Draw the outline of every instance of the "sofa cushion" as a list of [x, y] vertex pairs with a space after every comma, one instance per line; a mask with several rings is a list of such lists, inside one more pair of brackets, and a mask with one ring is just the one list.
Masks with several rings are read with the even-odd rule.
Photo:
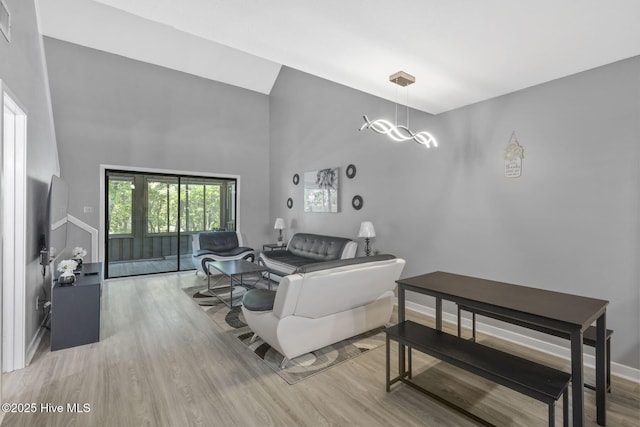
[[295, 256], [288, 251], [274, 251], [267, 253], [264, 252], [260, 254], [258, 263], [266, 266], [273, 275], [284, 276], [294, 273], [298, 267], [309, 263], [310, 259]]
[[296, 270], [295, 273], [303, 274], [318, 271], [336, 268], [345, 266], [361, 264], [379, 261], [391, 260], [397, 258], [393, 255], [389, 254], [383, 254], [381, 255], [369, 256], [346, 259], [342, 259], [308, 264], [303, 265]]
[[340, 259], [345, 245], [352, 240], [345, 238], [305, 233], [297, 233], [291, 239], [287, 248], [290, 253], [295, 256], [308, 259], [306, 263], [312, 261], [327, 261]]
[[237, 235], [235, 231], [217, 231], [215, 232], [205, 232], [199, 233], [200, 250], [208, 250], [216, 252], [225, 252], [237, 248], [239, 244]]
[[248, 310], [253, 311], [265, 311], [272, 310], [273, 308], [276, 292], [271, 290], [261, 289], [252, 289], [246, 293], [243, 297], [242, 305]]
[[269, 259], [279, 263], [290, 265], [295, 267], [299, 267], [310, 263], [310, 259], [294, 255], [294, 254], [289, 251], [274, 251], [267, 254]]

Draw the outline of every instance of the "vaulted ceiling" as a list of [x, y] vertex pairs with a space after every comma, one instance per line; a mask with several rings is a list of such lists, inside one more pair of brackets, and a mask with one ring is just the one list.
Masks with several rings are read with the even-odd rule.
[[[526, 1], [482, 0], [325, 0], [321, 1], [299, 0], [38, 0], [38, 13], [41, 30], [44, 35], [269, 94], [282, 65], [294, 68], [383, 98], [408, 104], [416, 109], [435, 114], [573, 74], [640, 54], [640, 0], [544, 0]], [[400, 69], [416, 76], [416, 83], [403, 90], [388, 82], [388, 76]]]

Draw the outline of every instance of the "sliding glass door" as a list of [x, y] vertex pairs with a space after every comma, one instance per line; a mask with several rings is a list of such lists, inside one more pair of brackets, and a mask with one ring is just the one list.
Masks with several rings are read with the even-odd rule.
[[106, 170], [106, 187], [106, 222], [105, 226], [108, 231], [106, 254], [106, 273], [109, 278], [146, 274], [190, 270], [194, 269], [191, 255], [193, 238], [201, 231], [225, 230], [236, 231], [236, 179], [188, 176], [112, 170]]

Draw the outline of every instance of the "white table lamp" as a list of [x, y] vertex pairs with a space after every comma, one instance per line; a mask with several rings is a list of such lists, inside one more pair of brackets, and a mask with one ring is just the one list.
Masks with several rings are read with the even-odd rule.
[[366, 256], [369, 256], [371, 252], [370, 247], [370, 239], [376, 236], [374, 227], [371, 221], [362, 221], [360, 227], [360, 231], [359, 229], [358, 237], [365, 238], [365, 252]]
[[274, 225], [274, 229], [280, 230], [279, 231], [278, 242], [281, 243], [283, 242], [283, 238], [282, 231], [285, 227], [285, 223], [283, 218], [277, 218]]

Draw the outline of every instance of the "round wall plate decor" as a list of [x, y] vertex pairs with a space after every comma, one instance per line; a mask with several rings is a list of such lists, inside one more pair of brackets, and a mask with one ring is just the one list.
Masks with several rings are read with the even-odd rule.
[[299, 181], [299, 176], [298, 174], [294, 174], [293, 177], [293, 181], [294, 185], [298, 185]]
[[287, 201], [287, 206], [290, 210], [291, 209], [293, 205], [293, 201], [292, 198], [288, 198]]
[[361, 196], [359, 195], [357, 195], [353, 197], [352, 202], [352, 206], [355, 210], [359, 210], [362, 208], [363, 204], [363, 200]]
[[351, 179], [355, 177], [356, 173], [356, 169], [355, 165], [351, 164], [347, 166], [346, 171], [346, 176]]

